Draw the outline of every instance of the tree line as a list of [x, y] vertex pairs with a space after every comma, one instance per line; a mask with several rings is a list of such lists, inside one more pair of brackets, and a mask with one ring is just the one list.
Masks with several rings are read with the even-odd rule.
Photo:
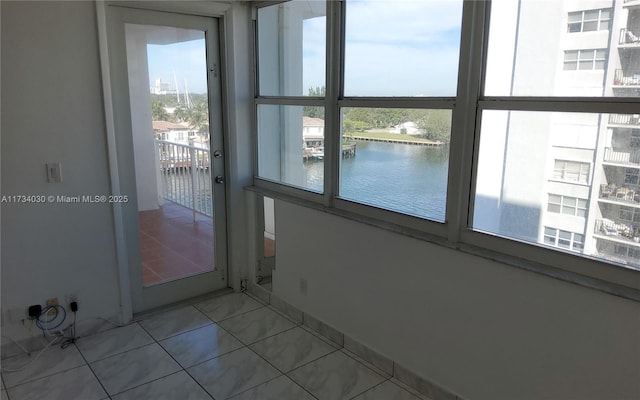
[[[386, 130], [406, 122], [414, 122], [422, 133], [418, 136], [428, 139], [448, 141], [450, 137], [451, 123], [451, 110], [422, 109], [380, 108], [342, 108], [343, 133], [349, 134], [374, 130]], [[324, 119], [324, 107], [318, 106], [305, 106], [303, 112], [304, 116]], [[309, 97], [325, 97], [325, 87], [311, 87], [308, 91]]]
[[[208, 100], [206, 94], [190, 94], [193, 105], [189, 108], [185, 107], [184, 102], [178, 100], [175, 95], [165, 95], [151, 94], [152, 119], [158, 121], [168, 121], [178, 123], [186, 123], [192, 129], [198, 132], [202, 133], [209, 123], [208, 108]], [[168, 107], [176, 108], [173, 113], [168, 113], [165, 109]]]
[[[428, 139], [448, 141], [450, 137], [451, 121], [451, 110], [419, 109], [383, 108], [353, 108], [342, 108], [343, 133], [350, 134], [374, 130], [386, 130], [406, 122], [414, 122], [422, 133], [418, 136]], [[153, 120], [161, 120], [179, 123], [186, 123], [191, 128], [201, 133], [208, 124], [208, 102], [206, 94], [191, 94], [193, 106], [188, 108], [173, 95], [161, 95], [151, 94]], [[324, 119], [324, 106], [304, 106], [303, 115], [309, 117]], [[311, 87], [308, 91], [309, 97], [325, 97], [325, 87]], [[175, 107], [174, 113], [168, 113], [165, 107]]]

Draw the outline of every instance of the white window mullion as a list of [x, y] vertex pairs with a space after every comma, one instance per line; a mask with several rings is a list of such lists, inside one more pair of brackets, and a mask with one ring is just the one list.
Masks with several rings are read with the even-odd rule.
[[490, 2], [464, 1], [460, 51], [458, 90], [456, 104], [453, 110], [452, 127], [450, 147], [446, 218], [448, 225], [448, 239], [452, 242], [459, 242], [461, 233], [468, 229], [468, 219], [472, 212], [470, 198], [475, 186], [475, 174], [472, 170], [474, 166], [472, 162], [477, 156], [479, 142], [475, 140], [477, 119], [476, 108], [483, 84], [483, 72], [486, 59], [485, 50], [485, 45], [488, 41], [488, 27], [487, 23], [490, 6]]
[[341, 95], [342, 67], [342, 56], [341, 52], [344, 45], [343, 30], [344, 26], [343, 15], [344, 2], [340, 1], [327, 1], [327, 51], [325, 107], [325, 149], [324, 172], [324, 206], [333, 206], [333, 200], [338, 194], [339, 166], [341, 157], [340, 146], [340, 113], [338, 105], [338, 99]]

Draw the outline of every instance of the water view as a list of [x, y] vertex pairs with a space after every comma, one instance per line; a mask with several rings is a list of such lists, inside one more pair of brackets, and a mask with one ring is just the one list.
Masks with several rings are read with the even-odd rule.
[[[445, 215], [449, 151], [448, 146], [434, 147], [376, 142], [358, 141], [356, 157], [343, 158], [341, 162], [340, 193], [341, 198], [397, 211], [438, 221], [444, 221]], [[322, 192], [323, 161], [304, 162], [304, 170], [307, 189]]]

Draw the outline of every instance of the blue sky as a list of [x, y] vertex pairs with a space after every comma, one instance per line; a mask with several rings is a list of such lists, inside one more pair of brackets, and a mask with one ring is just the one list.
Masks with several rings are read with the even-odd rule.
[[[462, 0], [446, 0], [434, 1], [420, 0], [410, 1], [388, 0], [349, 0], [347, 4], [345, 64], [345, 95], [364, 96], [454, 96], [456, 92], [462, 6]], [[303, 84], [305, 88], [312, 86], [322, 86], [324, 78], [324, 56], [311, 49], [324, 48], [324, 17], [304, 21], [304, 69]]]
[[186, 80], [190, 93], [206, 93], [206, 59], [205, 40], [203, 39], [195, 40], [167, 45], [148, 45], [148, 57], [150, 86], [154, 85], [155, 79], [160, 78], [164, 82], [169, 83], [171, 88], [175, 90], [174, 70], [177, 78], [180, 93], [184, 93], [185, 81]]
[[[454, 96], [456, 89], [462, 4], [462, 0], [416, 0], [412, 1], [396, 0], [348, 0], [347, 13], [345, 83], [345, 94], [363, 96]], [[150, 87], [157, 77], [175, 87], [174, 72], [177, 76], [180, 93], [184, 92], [184, 80], [186, 79], [191, 93], [202, 93], [206, 91], [205, 43], [203, 39], [169, 45], [149, 45]], [[309, 87], [324, 86], [326, 17], [318, 17], [305, 20], [303, 26], [303, 85], [305, 94]]]

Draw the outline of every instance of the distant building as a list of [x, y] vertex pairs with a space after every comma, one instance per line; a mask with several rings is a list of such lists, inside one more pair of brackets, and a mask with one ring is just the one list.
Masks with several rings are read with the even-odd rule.
[[414, 122], [409, 121], [395, 126], [389, 131], [392, 133], [401, 134], [418, 135], [422, 134], [422, 131], [416, 123]]
[[[478, 176], [476, 205], [475, 228], [606, 259], [635, 268], [640, 268], [640, 115], [516, 112], [488, 113], [483, 122], [483, 130], [491, 133], [492, 151], [484, 150], [492, 159], [487, 170]], [[513, 14], [508, 17], [521, 22], [514, 26], [516, 37], [534, 38], [528, 50], [517, 53], [517, 61], [509, 71], [501, 71], [498, 80], [511, 83], [511, 95], [537, 95], [541, 92], [556, 96], [638, 96], [640, 89], [640, 0], [570, 0], [546, 3], [543, 12], [535, 1], [523, 3], [521, 8], [512, 8]], [[541, 31], [536, 21], [543, 13], [554, 16], [561, 34]], [[515, 44], [501, 46], [505, 59], [514, 59]], [[502, 174], [501, 183], [496, 186], [493, 172]]]
[[304, 116], [303, 119], [303, 148], [311, 148], [322, 147], [324, 144], [324, 120], [317, 118], [308, 117]]
[[156, 139], [168, 141], [170, 142], [188, 145], [189, 143], [189, 138], [196, 135], [194, 130], [191, 129], [187, 126], [182, 124], [165, 121], [153, 121], [152, 123], [154, 135]]
[[151, 94], [163, 95], [168, 94], [174, 94], [177, 92], [176, 91], [170, 88], [170, 83], [162, 82], [163, 81], [159, 78], [155, 80], [154, 85], [150, 89]]

